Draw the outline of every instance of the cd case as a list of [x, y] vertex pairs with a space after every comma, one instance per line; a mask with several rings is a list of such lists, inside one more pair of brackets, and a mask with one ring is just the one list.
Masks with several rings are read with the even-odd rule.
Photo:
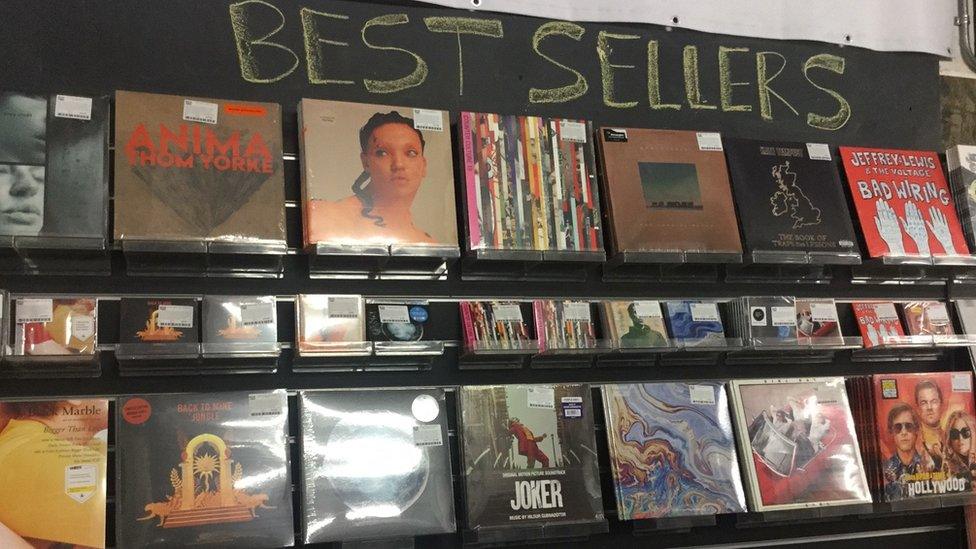
[[364, 299], [358, 295], [318, 295], [302, 294], [298, 296], [297, 318], [298, 349], [301, 354], [315, 354], [346, 351], [350, 345], [366, 341], [364, 314]]
[[208, 346], [216, 348], [221, 347], [230, 349], [235, 345], [245, 348], [252, 344], [277, 344], [277, 318], [276, 301], [274, 296], [206, 296], [202, 303], [203, 323], [202, 341], [206, 350]]
[[610, 339], [614, 346], [621, 348], [642, 348], [665, 347], [669, 346], [668, 334], [660, 301], [605, 301], [600, 303], [604, 330], [604, 336]]
[[14, 299], [15, 330], [13, 354], [25, 356], [79, 356], [95, 354], [97, 342], [97, 300], [92, 298], [61, 298], [23, 297]]

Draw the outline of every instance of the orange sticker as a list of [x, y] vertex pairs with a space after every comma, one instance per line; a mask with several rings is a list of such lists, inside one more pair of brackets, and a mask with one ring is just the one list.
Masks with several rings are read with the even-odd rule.
[[139, 425], [146, 422], [150, 418], [152, 410], [149, 402], [141, 398], [131, 398], [122, 406], [122, 418], [128, 423], [135, 425]]
[[266, 108], [262, 106], [256, 105], [232, 104], [224, 104], [224, 110], [227, 115], [246, 116], [252, 116], [261, 117], [266, 116], [267, 112]]

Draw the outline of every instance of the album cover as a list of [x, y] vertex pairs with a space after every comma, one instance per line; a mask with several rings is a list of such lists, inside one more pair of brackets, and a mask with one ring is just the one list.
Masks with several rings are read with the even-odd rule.
[[603, 251], [599, 191], [596, 183], [590, 121], [461, 112], [459, 125], [461, 145], [464, 162], [466, 227], [470, 249]]
[[732, 180], [732, 186], [740, 218], [744, 245], [748, 251], [831, 252], [860, 254], [838, 171], [831, 157], [829, 147], [799, 142], [784, 142], [729, 138], [723, 142]]
[[870, 348], [880, 344], [897, 342], [899, 338], [904, 338], [905, 334], [894, 303], [890, 302], [853, 302], [852, 306], [862, 338], [864, 348]]
[[303, 294], [298, 296], [297, 317], [298, 349], [303, 353], [328, 352], [330, 344], [365, 341], [364, 305], [362, 297], [357, 295], [317, 295]]
[[203, 318], [203, 343], [277, 343], [277, 324], [276, 301], [274, 296], [206, 296], [203, 300], [202, 308]]
[[832, 298], [802, 299], [797, 298], [796, 303], [796, 321], [798, 337], [814, 339], [818, 343], [832, 342], [839, 344], [843, 344], [843, 336], [840, 330], [837, 307], [835, 302]]
[[725, 388], [721, 383], [703, 382], [697, 384], [667, 383], [604, 385], [602, 390], [619, 520], [635, 520], [668, 517], [745, 512], [746, 508]]
[[666, 301], [665, 305], [670, 332], [673, 339], [681, 341], [685, 345], [693, 344], [712, 345], [725, 345], [725, 331], [717, 303], [704, 301]]
[[[110, 118], [108, 96], [80, 97], [57, 95], [32, 95], [14, 92], [0, 92], [0, 180], [5, 188], [0, 205], [0, 236], [81, 237], [106, 239], [108, 230], [108, 137]], [[81, 103], [81, 110], [66, 108], [66, 103]]]
[[449, 412], [442, 389], [409, 389], [306, 391], [300, 393], [303, 523], [305, 544], [420, 536], [455, 532], [454, 499], [447, 416]]
[[[970, 299], [965, 299], [955, 301], [956, 310], [963, 333], [967, 335], [976, 334], [976, 300]], [[976, 364], [976, 347], [972, 346], [968, 346], [968, 350], [973, 364]]]
[[765, 511], [824, 506], [869, 503], [871, 499], [860, 454], [843, 377], [749, 380], [734, 380], [729, 383], [740, 454], [752, 457], [743, 461], [748, 499], [751, 511]]
[[526, 526], [552, 526], [562, 522], [604, 522], [590, 389], [587, 385], [564, 384], [560, 385], [502, 386], [464, 386], [458, 392], [461, 414], [462, 460], [464, 464], [467, 513], [467, 527], [472, 530]]
[[595, 348], [596, 344], [596, 334], [591, 315], [591, 303], [582, 301], [558, 300], [534, 300], [533, 305], [533, 314], [536, 325], [536, 332], [540, 350], [577, 349]]
[[285, 245], [284, 185], [282, 151], [281, 109], [277, 104], [116, 91], [115, 215], [114, 232], [116, 240], [221, 241]]
[[669, 345], [668, 335], [661, 306], [658, 301], [603, 301], [600, 305], [603, 312], [604, 330], [604, 335], [608, 337], [618, 346], [624, 348], [664, 347]]
[[616, 251], [662, 251], [741, 252], [742, 248], [725, 159], [719, 139], [717, 147], [705, 144], [696, 132], [631, 128], [601, 128], [598, 139], [601, 152], [602, 185], [607, 200], [610, 232]]
[[425, 330], [430, 320], [430, 307], [426, 301], [401, 301], [371, 300], [365, 304], [366, 322], [366, 330], [369, 341], [405, 342], [427, 340], [431, 339]]
[[969, 251], [957, 215], [952, 192], [945, 179], [939, 157], [935, 152], [849, 147], [840, 147], [848, 183], [870, 257], [917, 255], [968, 255]]
[[761, 342], [774, 342], [778, 340], [797, 340], [797, 316], [796, 299], [792, 296], [748, 296], [732, 302], [737, 312], [735, 316], [742, 328], [740, 332], [750, 339], [757, 339]]
[[972, 372], [936, 372], [905, 374], [879, 374], [873, 376], [874, 381], [876, 429], [881, 453], [876, 457], [883, 473], [883, 491], [887, 501], [974, 492], [973, 477], [976, 464], [973, 436], [976, 431], [972, 378]]
[[960, 222], [970, 250], [976, 247], [976, 204], [976, 147], [969, 145], [957, 145], [946, 151], [949, 180], [952, 190]]
[[120, 398], [116, 407], [117, 467], [116, 517], [117, 545], [121, 547], [280, 547], [294, 545], [294, 534], [288, 442], [288, 415], [287, 394], [283, 389], [270, 392], [240, 392], [154, 395]]
[[129, 344], [149, 343], [154, 344], [181, 343], [200, 343], [199, 305], [196, 299], [144, 298], [132, 298], [122, 297], [120, 304], [120, 343]]
[[104, 548], [106, 521], [106, 479], [108, 444], [108, 401], [103, 399], [0, 401], [0, 524], [6, 532], [2, 537], [4, 547], [29, 547], [42, 548], [57, 547]]
[[903, 304], [907, 330], [910, 335], [941, 336], [954, 334], [951, 320], [945, 303], [937, 301], [911, 301]]
[[97, 300], [92, 298], [17, 298], [14, 302], [15, 316], [14, 355], [94, 355], [97, 343]]
[[449, 117], [446, 111], [308, 99], [302, 99], [299, 106], [305, 241], [306, 248], [319, 243], [342, 245], [405, 245], [458, 246], [452, 144]]
[[460, 301], [459, 306], [461, 315], [465, 346], [468, 350], [481, 349], [518, 349], [534, 338], [525, 318], [527, 314], [532, 321], [531, 307], [524, 313], [522, 303], [509, 301]]

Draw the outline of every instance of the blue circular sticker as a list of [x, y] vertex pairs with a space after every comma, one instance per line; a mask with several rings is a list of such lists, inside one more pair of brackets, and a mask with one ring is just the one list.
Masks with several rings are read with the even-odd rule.
[[428, 312], [426, 308], [421, 306], [413, 306], [409, 308], [409, 316], [412, 321], [422, 323], [428, 321]]

